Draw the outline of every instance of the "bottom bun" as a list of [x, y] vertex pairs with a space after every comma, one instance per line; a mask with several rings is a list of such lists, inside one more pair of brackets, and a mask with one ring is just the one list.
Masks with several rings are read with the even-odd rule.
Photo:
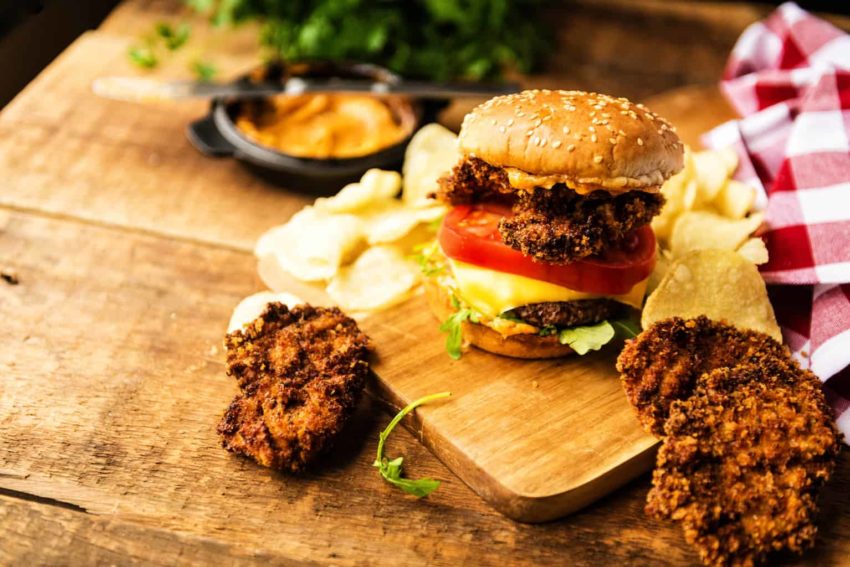
[[[496, 331], [484, 325], [464, 321], [462, 325], [462, 333], [465, 341], [483, 350], [497, 354], [516, 358], [531, 359], [556, 358], [567, 356], [575, 352], [568, 345], [564, 345], [559, 342], [557, 335], [542, 336], [535, 334], [519, 334], [505, 337]], [[426, 282], [426, 298], [433, 313], [442, 321], [448, 319], [455, 311], [451, 304], [451, 298], [447, 290], [432, 279]]]

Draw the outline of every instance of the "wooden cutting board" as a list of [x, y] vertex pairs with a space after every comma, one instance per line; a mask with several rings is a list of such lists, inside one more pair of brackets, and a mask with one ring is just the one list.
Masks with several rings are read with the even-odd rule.
[[418, 408], [413, 426], [424, 443], [469, 486], [501, 513], [519, 521], [540, 522], [563, 516], [595, 500], [648, 469], [653, 461], [655, 439], [642, 431], [622, 391], [614, 363], [620, 344], [593, 355], [555, 360], [526, 361], [498, 356], [472, 348], [458, 362], [451, 359], [444, 349], [445, 339], [423, 297], [417, 297], [398, 308], [369, 318], [363, 325], [378, 346], [379, 359], [375, 367], [378, 397], [398, 408], [426, 394], [451, 390], [452, 398]]
[[[448, 467], [494, 508], [511, 518], [526, 522], [540, 522], [564, 516], [609, 493], [653, 466], [656, 440], [641, 429], [620, 386], [614, 362], [623, 343], [614, 343], [596, 354], [551, 361], [524, 361], [498, 356], [473, 348], [458, 361], [451, 360], [444, 349], [445, 336], [438, 331], [439, 324], [420, 295], [397, 308], [371, 316], [363, 325], [379, 347], [379, 359], [374, 368], [378, 378], [376, 396], [397, 409], [426, 394], [451, 390], [451, 399], [419, 408], [407, 424]], [[648, 103], [680, 127], [683, 139], [695, 145], [699, 134], [733, 115], [714, 91], [696, 88], [671, 92]]]

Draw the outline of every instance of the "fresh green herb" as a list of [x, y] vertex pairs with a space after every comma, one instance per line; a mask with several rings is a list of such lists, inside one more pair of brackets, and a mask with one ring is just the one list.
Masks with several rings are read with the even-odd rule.
[[423, 275], [427, 277], [432, 277], [442, 272], [445, 268], [440, 251], [439, 245], [437, 241], [431, 241], [433, 242], [416, 245], [413, 249], [413, 259], [419, 263], [420, 269]]
[[208, 82], [212, 80], [217, 73], [217, 69], [213, 63], [201, 60], [194, 60], [190, 65], [191, 70], [199, 81], [204, 82]]
[[397, 424], [409, 413], [419, 406], [429, 402], [451, 396], [451, 392], [442, 392], [420, 398], [405, 407], [396, 415], [385, 429], [380, 433], [376, 459], [372, 465], [379, 469], [382, 477], [388, 482], [408, 493], [420, 498], [427, 496], [440, 486], [440, 481], [428, 478], [414, 480], [401, 477], [402, 471], [403, 458], [399, 457], [395, 459], [389, 460], [383, 456], [384, 445], [388, 437]]
[[559, 334], [559, 340], [561, 344], [568, 344], [578, 355], [583, 355], [592, 350], [598, 350], [613, 339], [615, 335], [614, 327], [607, 321], [603, 321], [595, 325], [575, 327], [561, 330]]
[[622, 319], [611, 321], [611, 323], [620, 338], [628, 339], [636, 337], [641, 331], [639, 323], [632, 319]]
[[190, 25], [186, 23], [181, 23], [175, 27], [166, 22], [161, 22], [156, 24], [155, 29], [156, 36], [161, 39], [164, 44], [169, 51], [175, 51], [184, 45], [189, 39], [191, 31]]
[[477, 324], [480, 320], [480, 315], [476, 312], [461, 305], [453, 295], [451, 298], [452, 305], [456, 310], [448, 319], [441, 324], [439, 331], [448, 333], [446, 341], [446, 349], [450, 357], [455, 360], [461, 359], [462, 354], [462, 345], [463, 341], [462, 330], [462, 325], [464, 321], [469, 321]]
[[134, 45], [129, 48], [128, 53], [128, 57], [132, 63], [141, 68], [148, 69], [152, 69], [158, 66], [159, 60], [153, 50], [152, 45]]
[[546, 325], [541, 327], [537, 334], [544, 337], [554, 335], [559, 332], [556, 326], [552, 325]]
[[216, 0], [185, 0], [186, 4], [195, 11], [203, 13], [210, 11], [214, 6]]
[[283, 61], [328, 60], [348, 60], [376, 63], [408, 77], [436, 80], [463, 79], [474, 80], [499, 78], [508, 70], [532, 71], [551, 50], [553, 36], [551, 26], [545, 17], [545, 8], [555, 3], [551, 0], [385, 0], [369, 2], [360, 0], [185, 0], [187, 4], [209, 16], [214, 25], [222, 26], [255, 20], [261, 24], [260, 43]]
[[498, 318], [514, 322], [520, 323], [524, 323], [524, 321], [511, 311], [507, 311], [498, 315]]

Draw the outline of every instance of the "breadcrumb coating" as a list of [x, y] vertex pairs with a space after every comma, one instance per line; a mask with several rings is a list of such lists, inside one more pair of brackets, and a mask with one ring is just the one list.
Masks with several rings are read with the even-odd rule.
[[726, 323], [713, 321], [703, 316], [694, 319], [672, 318], [655, 324], [627, 343], [617, 360], [617, 366], [625, 392], [645, 430], [659, 437], [664, 434], [663, 429], [671, 403], [690, 396], [699, 376], [714, 369], [748, 363], [758, 364], [769, 359], [787, 361], [795, 366], [786, 347], [765, 334], [754, 331], [738, 329]]
[[536, 188], [531, 191], [521, 191], [511, 186], [506, 171], [477, 158], [466, 157], [454, 168], [449, 176], [442, 178], [436, 197], [447, 204], [461, 205], [495, 201], [512, 205], [514, 217], [502, 219], [499, 228], [500, 234], [507, 245], [536, 260], [554, 264], [563, 264], [600, 254], [606, 249], [614, 246], [631, 231], [647, 224], [659, 213], [664, 203], [662, 194], [635, 190], [616, 195], [600, 189], [587, 195], [580, 195], [565, 185], [558, 184], [550, 188]]
[[687, 541], [696, 547], [706, 565], [751, 565], [764, 561], [770, 553], [782, 550], [800, 553], [813, 545], [816, 532], [817, 493], [832, 472], [840, 446], [840, 439], [818, 380], [813, 374], [783, 360], [768, 357], [754, 364], [718, 368], [699, 377], [692, 397], [671, 403], [647, 505], [647, 513], [659, 518], [669, 518], [681, 523]]
[[272, 303], [259, 318], [241, 330], [230, 333], [225, 337], [227, 356], [226, 372], [237, 380], [241, 392], [229, 406], [218, 427], [224, 449], [252, 458], [264, 466], [294, 472], [300, 471], [331, 445], [352, 413], [364, 389], [369, 367], [367, 359], [371, 344], [367, 336], [360, 331], [355, 321], [338, 309], [300, 305], [290, 309], [280, 303]]

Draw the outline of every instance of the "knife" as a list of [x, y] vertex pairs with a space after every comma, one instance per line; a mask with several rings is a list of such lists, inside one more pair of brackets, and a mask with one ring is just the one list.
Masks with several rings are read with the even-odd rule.
[[277, 95], [295, 95], [325, 92], [355, 93], [379, 96], [391, 94], [408, 96], [425, 99], [446, 99], [464, 97], [475, 97], [486, 98], [518, 92], [520, 88], [517, 83], [491, 84], [467, 83], [433, 83], [401, 80], [393, 83], [333, 78], [321, 79], [294, 77], [277, 82], [252, 83], [248, 82], [216, 83], [188, 81], [165, 81], [141, 77], [103, 77], [93, 80], [92, 90], [96, 95], [111, 99], [138, 102], [203, 98], [260, 98]]

